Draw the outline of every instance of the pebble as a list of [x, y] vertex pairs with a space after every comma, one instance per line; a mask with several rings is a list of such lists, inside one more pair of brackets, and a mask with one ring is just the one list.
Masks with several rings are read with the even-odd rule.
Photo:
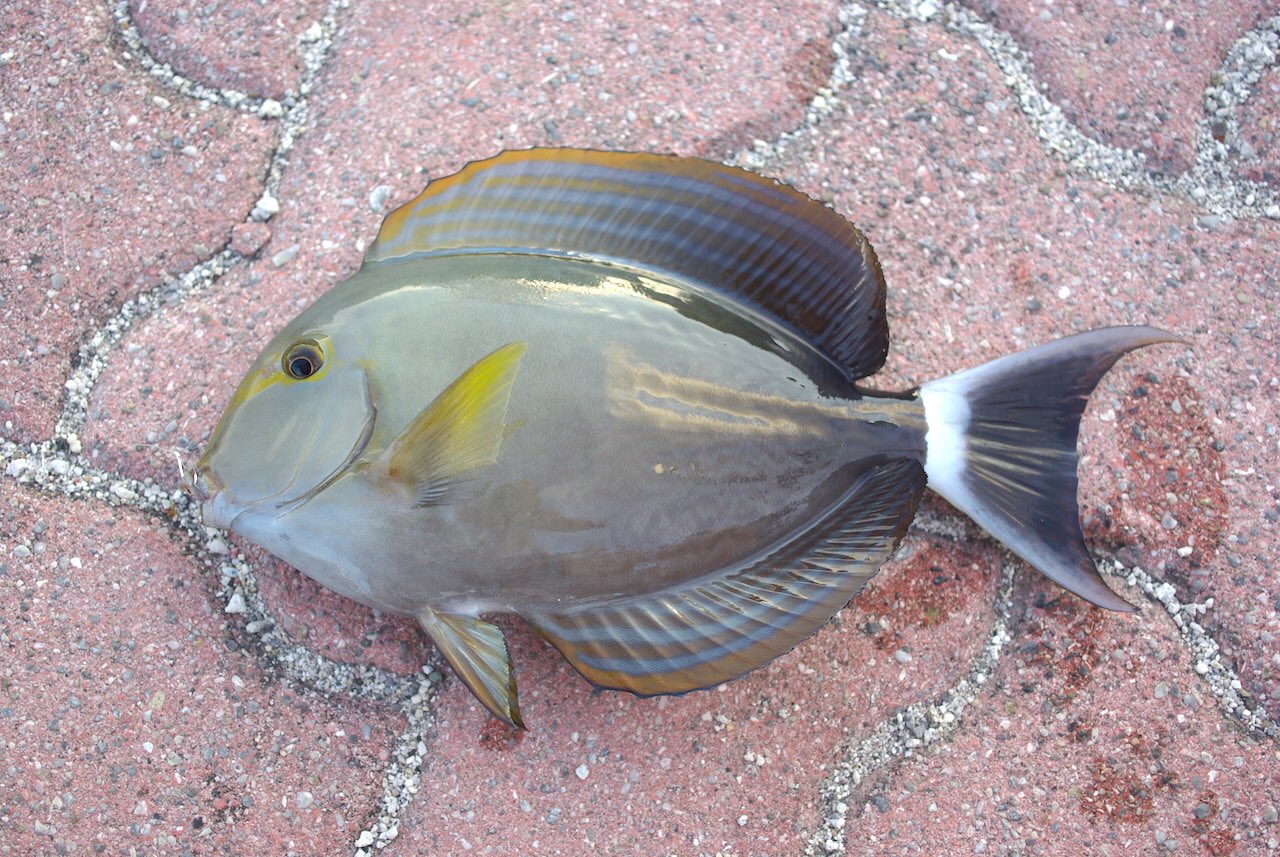
[[1193, 810], [1193, 815], [1198, 819], [1202, 820], [1208, 818], [1212, 811], [1207, 803], [1201, 802]]
[[266, 118], [279, 118], [283, 116], [284, 112], [283, 106], [279, 101], [269, 98], [265, 98], [261, 104], [258, 111], [259, 116]]
[[271, 260], [274, 267], [279, 268], [291, 261], [297, 256], [301, 245], [296, 243], [282, 250], [273, 255]]
[[298, 791], [295, 796], [295, 802], [298, 809], [304, 810], [310, 807], [314, 802], [314, 798], [311, 792], [307, 791]]
[[369, 193], [368, 200], [371, 210], [376, 213], [383, 213], [386, 203], [391, 191], [390, 187], [386, 185], [378, 185]]
[[247, 606], [243, 595], [238, 592], [234, 592], [230, 597], [224, 610], [226, 614], [244, 614], [247, 610]]
[[579, 780], [587, 780], [589, 773], [589, 769], [587, 765], [581, 763], [574, 771]]
[[1161, 524], [1164, 529], [1170, 530], [1175, 529], [1178, 525], [1178, 520], [1168, 513], [1165, 513], [1162, 518]]
[[899, 663], [904, 664], [908, 663], [912, 660], [912, 656], [904, 649], [899, 649], [894, 652], [893, 658]]
[[280, 211], [280, 205], [278, 200], [268, 192], [264, 192], [254, 207], [251, 212], [251, 216], [254, 220], [261, 221], [265, 221], [269, 219]]

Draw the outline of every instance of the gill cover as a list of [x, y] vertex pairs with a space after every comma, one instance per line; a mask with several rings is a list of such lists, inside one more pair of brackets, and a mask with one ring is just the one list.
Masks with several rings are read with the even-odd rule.
[[281, 508], [303, 501], [333, 482], [362, 452], [372, 431], [376, 411], [371, 401], [365, 372], [357, 366], [331, 363], [311, 377], [297, 380], [286, 375], [278, 353], [264, 355], [241, 383], [215, 431], [200, 465], [224, 491], [233, 509], [271, 504]]

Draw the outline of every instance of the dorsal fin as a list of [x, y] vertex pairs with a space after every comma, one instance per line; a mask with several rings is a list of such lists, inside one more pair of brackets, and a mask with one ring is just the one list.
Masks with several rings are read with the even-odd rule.
[[711, 161], [667, 155], [564, 149], [509, 151], [487, 160], [472, 162], [457, 173], [431, 182], [422, 193], [387, 216], [366, 257], [367, 263], [434, 252], [497, 251], [577, 255], [672, 275], [772, 317], [826, 354], [853, 381], [873, 374], [883, 365], [888, 346], [884, 280], [874, 252], [864, 235], [837, 213], [783, 183]]
[[646, 695], [681, 693], [716, 685], [762, 665], [784, 653], [815, 632], [865, 585], [896, 547], [913, 518], [925, 484], [924, 470], [916, 460], [868, 460], [841, 503], [811, 529], [740, 569], [651, 594], [636, 596], [601, 606], [586, 606], [551, 614], [525, 614], [530, 623], [560, 651], [580, 673], [599, 686]]

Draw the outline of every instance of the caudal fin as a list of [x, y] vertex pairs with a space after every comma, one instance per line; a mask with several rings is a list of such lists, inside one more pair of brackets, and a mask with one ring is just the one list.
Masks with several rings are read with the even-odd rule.
[[1134, 609], [1105, 585], [1085, 545], [1077, 505], [1077, 441], [1080, 419], [1090, 394], [1103, 375], [1127, 352], [1152, 344], [1181, 342], [1180, 338], [1152, 327], [1108, 327], [1069, 337], [996, 360], [924, 385], [920, 393], [928, 422], [926, 472], [929, 486], [966, 514], [1023, 559], [1062, 586], [1101, 607], [1125, 611]]

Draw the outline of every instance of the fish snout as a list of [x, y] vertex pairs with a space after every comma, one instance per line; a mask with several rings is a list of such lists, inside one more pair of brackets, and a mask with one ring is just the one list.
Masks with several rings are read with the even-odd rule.
[[189, 473], [184, 486], [200, 504], [202, 521], [205, 526], [225, 528], [229, 528], [235, 516], [230, 513], [229, 503], [222, 483], [206, 464], [201, 463]]

